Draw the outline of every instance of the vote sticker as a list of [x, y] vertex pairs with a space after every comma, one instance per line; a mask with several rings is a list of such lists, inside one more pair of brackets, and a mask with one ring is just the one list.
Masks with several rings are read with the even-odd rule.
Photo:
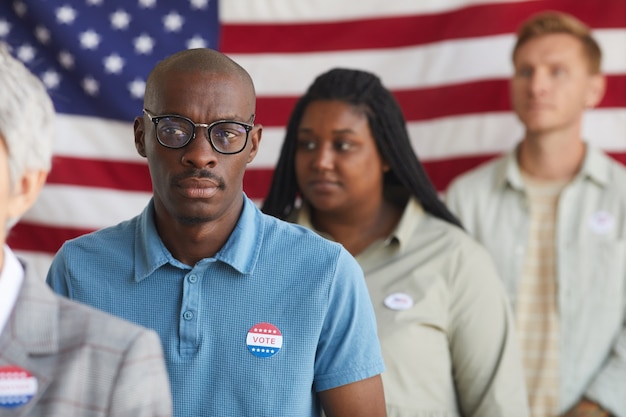
[[249, 330], [247, 335], [246, 342], [249, 351], [254, 355], [261, 358], [267, 358], [275, 355], [281, 349], [283, 340], [280, 330], [275, 326], [269, 323], [258, 323]]
[[10, 365], [0, 367], [0, 407], [5, 408], [16, 408], [27, 404], [37, 392], [38, 384], [37, 379], [26, 370], [14, 365]]
[[593, 213], [589, 220], [589, 226], [593, 232], [599, 235], [604, 235], [610, 233], [615, 227], [615, 220], [614, 216], [610, 213], [606, 211], [599, 211], [594, 213]]
[[405, 293], [394, 293], [384, 298], [384, 305], [389, 309], [398, 311], [407, 310], [413, 307], [414, 302], [411, 296]]

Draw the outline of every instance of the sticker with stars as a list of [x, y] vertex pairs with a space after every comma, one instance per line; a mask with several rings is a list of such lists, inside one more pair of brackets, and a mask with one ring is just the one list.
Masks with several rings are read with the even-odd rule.
[[37, 393], [38, 385], [37, 379], [28, 371], [16, 365], [0, 366], [0, 409], [5, 408], [17, 408], [26, 405], [33, 397]]
[[246, 343], [249, 351], [254, 355], [261, 358], [266, 358], [271, 357], [278, 353], [282, 347], [283, 339], [282, 334], [278, 328], [272, 324], [264, 322], [263, 323], [259, 323], [250, 328], [247, 334]]

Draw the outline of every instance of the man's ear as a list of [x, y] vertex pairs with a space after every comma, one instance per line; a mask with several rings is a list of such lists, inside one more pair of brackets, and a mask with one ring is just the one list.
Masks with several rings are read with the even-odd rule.
[[145, 145], [145, 133], [143, 121], [143, 117], [136, 117], [134, 121], [134, 140], [136, 149], [139, 155], [146, 158]]
[[586, 104], [587, 108], [592, 108], [598, 105], [602, 99], [605, 93], [606, 87], [606, 78], [601, 74], [595, 74], [590, 81], [589, 88], [588, 88]]
[[49, 171], [39, 170], [28, 170], [14, 183], [8, 202], [8, 209], [7, 213], [9, 218], [19, 218], [34, 204], [46, 180]]
[[256, 124], [249, 134], [249, 139], [252, 145], [248, 158], [247, 163], [251, 163], [257, 155], [259, 149], [259, 145], [262, 137], [262, 125]]

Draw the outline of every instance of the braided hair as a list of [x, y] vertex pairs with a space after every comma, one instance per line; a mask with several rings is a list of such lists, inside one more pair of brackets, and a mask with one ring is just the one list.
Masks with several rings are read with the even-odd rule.
[[287, 126], [286, 135], [268, 194], [262, 207], [263, 212], [282, 219], [287, 218], [293, 210], [299, 194], [295, 171], [295, 157], [298, 129], [305, 110], [310, 103], [317, 100], [338, 100], [363, 109], [367, 117], [370, 129], [378, 150], [391, 169], [384, 176], [384, 187], [399, 186], [420, 202], [425, 211], [436, 217], [462, 228], [460, 223], [440, 199], [434, 187], [418, 159], [411, 145], [406, 127], [406, 123], [401, 109], [391, 92], [384, 87], [378, 77], [366, 71], [338, 68], [319, 75], [294, 107]]

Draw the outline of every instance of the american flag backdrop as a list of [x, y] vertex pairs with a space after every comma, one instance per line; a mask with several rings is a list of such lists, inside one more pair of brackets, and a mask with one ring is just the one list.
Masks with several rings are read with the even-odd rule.
[[259, 202], [266, 193], [292, 105], [317, 75], [333, 67], [361, 68], [378, 74], [403, 106], [414, 147], [439, 191], [443, 191], [454, 176], [513, 147], [523, 132], [509, 106], [508, 78], [512, 72], [510, 56], [516, 28], [525, 17], [542, 10], [562, 10], [577, 16], [591, 26], [604, 51], [603, 71], [608, 75], [608, 92], [599, 107], [589, 112], [584, 121], [584, 138], [626, 163], [626, 0], [185, 0], [2, 0], [0, 7], [0, 39], [10, 45], [14, 54], [44, 81], [56, 105], [58, 117], [53, 168], [39, 201], [12, 231], [8, 242], [31, 265], [29, 271], [44, 277], [52, 255], [65, 240], [131, 217], [142, 211], [152, 192], [146, 163], [134, 151], [132, 119], [141, 113], [146, 75], [156, 62], [179, 49], [207, 46], [221, 50], [245, 67], [254, 79], [258, 96], [256, 120], [265, 127], [260, 152], [246, 173], [244, 187], [248, 195]]

